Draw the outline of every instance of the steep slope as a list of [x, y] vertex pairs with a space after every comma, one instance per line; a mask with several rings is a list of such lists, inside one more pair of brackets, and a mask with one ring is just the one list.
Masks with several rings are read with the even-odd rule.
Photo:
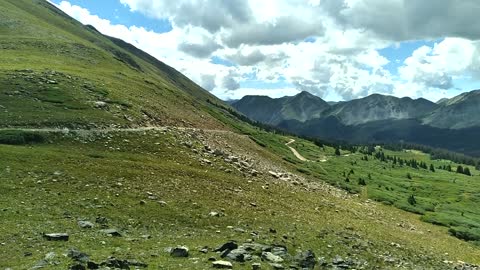
[[424, 123], [435, 127], [453, 129], [459, 129], [475, 127], [480, 127], [480, 90], [474, 90], [476, 91], [467, 92], [445, 101], [441, 103], [441, 107], [425, 117], [423, 120]]
[[223, 126], [208, 112], [215, 109], [207, 100], [222, 104], [222, 102], [177, 71], [129, 44], [117, 39], [104, 36], [90, 26], [85, 26], [70, 18], [57, 8], [45, 1], [0, 1], [0, 63], [0, 108], [4, 117], [0, 117], [0, 126], [97, 126], [176, 125], [219, 127]]
[[343, 124], [350, 125], [355, 125], [382, 120], [391, 119], [395, 120], [417, 118], [426, 114], [437, 108], [436, 104], [425, 99], [420, 99], [414, 100], [408, 97], [402, 98], [398, 98], [391, 96], [387, 96], [376, 94], [374, 94], [364, 98], [341, 103], [335, 105], [328, 111], [324, 113], [326, 115], [335, 116], [341, 120]]
[[305, 121], [319, 116], [325, 110], [331, 106], [329, 104], [320, 98], [305, 91], [291, 97], [285, 97], [274, 99], [264, 96], [245, 96], [240, 100], [232, 104], [232, 106], [252, 119], [266, 124], [275, 125], [285, 120], [292, 120]]

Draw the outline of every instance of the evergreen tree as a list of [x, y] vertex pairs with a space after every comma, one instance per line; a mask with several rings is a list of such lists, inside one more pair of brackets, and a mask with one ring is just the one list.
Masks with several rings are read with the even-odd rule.
[[432, 163], [430, 166], [430, 171], [435, 172], [435, 169]]
[[366, 186], [366, 182], [363, 178], [359, 178], [358, 180], [358, 184], [364, 186]]
[[464, 174], [470, 176], [471, 176], [471, 173], [468, 167], [465, 167], [463, 173]]
[[457, 169], [457, 171], [455, 172], [462, 174], [464, 174], [464, 170], [462, 166], [458, 166]]
[[416, 203], [416, 199], [414, 195], [410, 195], [408, 198], [408, 203], [413, 206], [415, 206], [417, 202]]
[[335, 154], [336, 156], [340, 156], [341, 155], [340, 148], [337, 146], [335, 149]]

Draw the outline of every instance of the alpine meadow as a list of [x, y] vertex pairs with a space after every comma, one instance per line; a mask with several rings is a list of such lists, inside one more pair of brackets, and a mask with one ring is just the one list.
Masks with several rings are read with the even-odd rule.
[[[393, 0], [252, 1], [188, 0], [173, 1], [133, 0], [86, 1], [0, 0], [0, 270], [35, 269], [463, 269], [480, 269], [480, 90], [472, 90], [478, 84], [480, 65], [480, 31], [473, 26], [480, 3], [474, 0], [433, 2]], [[449, 55], [471, 52], [469, 66], [463, 66], [465, 59]]]

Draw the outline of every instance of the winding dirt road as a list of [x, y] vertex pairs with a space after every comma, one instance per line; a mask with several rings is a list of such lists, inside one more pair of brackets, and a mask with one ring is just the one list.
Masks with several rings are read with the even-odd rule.
[[294, 148], [289, 145], [295, 142], [294, 138], [293, 140], [292, 138], [290, 141], [285, 144], [299, 160], [304, 161], [309, 161], [299, 153], [298, 152], [295, 148]]

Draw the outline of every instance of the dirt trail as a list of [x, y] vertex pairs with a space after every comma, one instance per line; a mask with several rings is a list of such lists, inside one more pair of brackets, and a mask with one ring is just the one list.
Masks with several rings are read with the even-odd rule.
[[299, 153], [298, 152], [295, 148], [294, 148], [289, 145], [295, 142], [294, 138], [293, 140], [292, 138], [290, 141], [285, 144], [299, 160], [304, 161], [309, 161]]
[[224, 133], [232, 133], [232, 131], [224, 130], [210, 130], [204, 129], [183, 127], [167, 126], [159, 126], [157, 127], [148, 127], [126, 128], [104, 128], [82, 129], [55, 128], [14, 128], [16, 127], [8, 128], [0, 128], [0, 131], [10, 131], [8, 130], [17, 131], [33, 132], [48, 133], [67, 133], [71, 132], [86, 133], [97, 133], [120, 132], [139, 132], [155, 130], [158, 131], [163, 131], [168, 129], [187, 130], [201, 130], [209, 132]]

